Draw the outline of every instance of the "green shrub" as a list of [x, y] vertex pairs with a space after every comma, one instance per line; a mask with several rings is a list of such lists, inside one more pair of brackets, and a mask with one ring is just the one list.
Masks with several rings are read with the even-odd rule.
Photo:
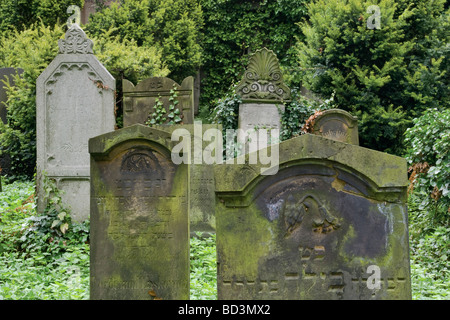
[[291, 91], [292, 100], [285, 105], [285, 111], [282, 116], [282, 129], [280, 133], [280, 137], [282, 141], [304, 134], [303, 128], [310, 116], [314, 115], [317, 112], [339, 107], [334, 102], [334, 94], [328, 99], [321, 103], [319, 101], [307, 99], [305, 97], [301, 96], [298, 89], [293, 88]]
[[172, 79], [181, 82], [187, 76], [195, 75], [200, 65], [202, 49], [199, 43], [200, 39], [200, 31], [203, 21], [201, 8], [195, 0], [152, 0], [148, 1], [128, 0], [114, 3], [91, 16], [86, 28], [89, 33], [101, 38], [107, 30], [114, 30], [110, 36], [117, 36], [119, 40], [129, 39], [135, 41], [137, 46], [147, 48], [154, 47], [162, 53], [162, 58], [167, 64]]
[[[34, 182], [16, 182], [5, 185], [3, 191], [0, 195], [0, 300], [5, 299], [21, 300], [28, 299], [47, 299], [51, 300], [62, 299], [89, 299], [89, 222], [79, 223], [71, 223], [68, 229], [62, 232], [61, 228], [62, 224], [53, 224], [55, 220], [60, 218], [63, 211], [53, 212], [59, 206], [60, 200], [52, 199], [53, 203], [42, 216], [36, 216], [34, 197]], [[53, 198], [56, 190], [52, 189]]]
[[[250, 1], [228, 0], [199, 0], [202, 7], [204, 19], [203, 38], [202, 45], [204, 52], [202, 67], [202, 93], [200, 99], [201, 114], [205, 117], [215, 106], [218, 99], [225, 96], [231, 84], [238, 82], [248, 62], [248, 54], [264, 47], [273, 50], [279, 59], [287, 80], [296, 82], [296, 64], [293, 46], [300, 30], [296, 23], [306, 17], [306, 4], [309, 0], [260, 0]], [[298, 81], [294, 84], [299, 85]]]
[[14, 30], [24, 30], [36, 23], [42, 21], [45, 26], [52, 26], [59, 22], [62, 23], [66, 22], [71, 14], [67, 12], [67, 8], [71, 5], [76, 5], [83, 8], [84, 0], [2, 0], [0, 3], [0, 32], [14, 32]]
[[430, 2], [425, 0], [415, 1], [383, 1], [378, 3], [381, 14], [380, 29], [371, 29], [367, 27], [367, 21], [373, 13], [365, 11], [374, 2], [362, 0], [351, 1], [345, 0], [316, 0], [308, 5], [309, 21], [303, 22], [301, 27], [305, 40], [298, 43], [298, 59], [305, 85], [314, 92], [328, 98], [334, 90], [336, 103], [360, 119], [360, 142], [363, 146], [400, 155], [404, 153], [403, 134], [413, 118], [422, 114], [427, 107], [449, 106], [448, 73], [448, 11], [444, 10], [444, 0]]
[[191, 285], [190, 292], [190, 300], [217, 300], [217, 281], [216, 258], [216, 238], [215, 234], [208, 237], [202, 237], [200, 233], [197, 233], [197, 237], [192, 237], [190, 240], [190, 285]]
[[425, 196], [420, 207], [442, 206], [446, 209], [445, 218], [449, 222], [450, 212], [450, 109], [446, 109], [441, 111], [437, 109], [428, 109], [422, 116], [413, 120], [414, 126], [406, 131], [405, 140], [407, 147], [406, 157], [410, 166], [411, 176], [410, 174], [411, 187]]

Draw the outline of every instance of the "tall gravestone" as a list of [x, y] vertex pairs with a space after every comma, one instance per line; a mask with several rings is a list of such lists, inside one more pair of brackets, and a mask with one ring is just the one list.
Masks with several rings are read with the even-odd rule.
[[272, 175], [260, 175], [260, 164], [246, 164], [230, 166], [215, 165], [217, 257], [218, 261], [218, 299], [411, 299], [406, 198], [406, 191], [408, 183], [406, 161], [402, 158], [311, 134], [306, 134], [283, 142], [279, 146], [279, 168], [277, 173]]
[[65, 205], [69, 207], [73, 218], [80, 221], [89, 217], [89, 192], [90, 160], [88, 149], [88, 139], [95, 136], [114, 130], [115, 124], [114, 108], [115, 102], [115, 80], [93, 54], [93, 42], [87, 38], [84, 32], [77, 24], [73, 24], [71, 28], [66, 32], [65, 39], [59, 39], [59, 53], [38, 78], [36, 87], [37, 93], [36, 101], [37, 123], [37, 175], [38, 211], [42, 212], [47, 204], [44, 198], [43, 181], [45, 175], [56, 180], [58, 188], [63, 191], [62, 199]]
[[171, 159], [171, 153], [175, 142], [171, 142], [171, 134], [138, 124], [93, 138], [88, 142], [91, 156], [91, 229], [90, 233], [91, 253], [91, 299], [189, 299], [189, 199], [188, 168], [186, 164], [175, 164]]
[[245, 146], [245, 153], [253, 147], [253, 150], [259, 149], [259, 145], [253, 146], [248, 146], [247, 143], [252, 144], [257, 140], [250, 141], [248, 137], [252, 131], [259, 129], [281, 129], [281, 115], [284, 110], [284, 102], [289, 101], [290, 97], [290, 90], [284, 83], [278, 60], [274, 52], [266, 48], [262, 48], [250, 56], [248, 65], [243, 77], [235, 90], [237, 94], [241, 97], [242, 102], [239, 108], [238, 128], [240, 129], [237, 136], [237, 140], [240, 145]]
[[126, 127], [135, 124], [145, 124], [150, 114], [154, 113], [154, 108], [157, 99], [162, 103], [167, 112], [170, 104], [171, 90], [176, 89], [178, 103], [176, 107], [180, 110], [181, 119], [184, 124], [192, 124], [194, 117], [194, 78], [191, 76], [184, 79], [181, 85], [169, 78], [163, 77], [156, 77], [148, 78], [142, 81], [135, 86], [133, 83], [125, 79], [123, 81], [123, 125]]

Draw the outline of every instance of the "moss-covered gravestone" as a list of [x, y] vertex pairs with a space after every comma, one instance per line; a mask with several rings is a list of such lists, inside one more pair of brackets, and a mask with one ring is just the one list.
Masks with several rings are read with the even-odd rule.
[[[136, 86], [128, 80], [123, 80], [123, 121], [124, 127], [136, 124], [145, 124], [149, 117], [155, 110], [155, 104], [161, 103], [166, 112], [165, 115], [167, 122], [171, 119], [176, 123], [192, 124], [194, 120], [194, 78], [191, 75], [183, 80], [181, 85], [169, 78], [163, 77], [156, 77], [148, 78], [138, 83]], [[171, 118], [168, 116], [171, 114], [170, 105], [174, 105], [174, 111], [176, 114]], [[180, 118], [175, 122], [176, 117]], [[156, 124], [162, 124], [157, 122]]]
[[[190, 195], [189, 202], [190, 212], [189, 212], [190, 230], [191, 236], [197, 233], [210, 234], [215, 232], [215, 211], [214, 175], [213, 164], [204, 160], [203, 152], [209, 152], [208, 148], [219, 150], [222, 143], [221, 137], [217, 137], [208, 133], [215, 133], [222, 132], [222, 126], [215, 124], [203, 124], [196, 122], [195, 124], [183, 125], [161, 125], [155, 126], [156, 129], [165, 131], [171, 134], [176, 130], [180, 129], [185, 130], [185, 136], [190, 138], [190, 158], [189, 171]], [[175, 141], [183, 142], [181, 138], [174, 138]], [[195, 158], [194, 154], [198, 155]]]
[[407, 177], [407, 164], [403, 158], [310, 134], [306, 134], [283, 142], [279, 146], [279, 171], [273, 175], [261, 175], [260, 165], [215, 165], [217, 246], [218, 258], [218, 299], [411, 299], [406, 199]]
[[171, 152], [174, 144], [169, 133], [140, 125], [135, 125], [90, 139], [89, 146], [91, 157], [91, 229], [90, 233], [91, 253], [91, 299], [189, 299], [189, 229], [188, 166], [184, 164], [174, 164], [171, 159]]

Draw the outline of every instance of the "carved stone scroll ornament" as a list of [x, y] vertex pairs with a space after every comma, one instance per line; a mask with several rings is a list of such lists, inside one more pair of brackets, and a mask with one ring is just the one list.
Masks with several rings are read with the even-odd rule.
[[257, 50], [250, 58], [248, 66], [241, 81], [236, 89], [236, 93], [240, 95], [243, 101], [265, 102], [288, 101], [290, 98], [290, 89], [285, 85], [283, 81], [278, 59], [273, 51], [263, 48], [264, 49]]
[[59, 53], [66, 54], [93, 54], [93, 44], [92, 40], [88, 39], [85, 33], [77, 24], [73, 24], [70, 28], [65, 35], [65, 39], [58, 40], [59, 49]]

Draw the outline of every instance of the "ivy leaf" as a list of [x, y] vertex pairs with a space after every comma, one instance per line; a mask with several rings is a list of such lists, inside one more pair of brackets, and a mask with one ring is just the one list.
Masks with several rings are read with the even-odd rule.
[[69, 226], [68, 223], [65, 223], [61, 225], [60, 228], [61, 231], [64, 235], [65, 233], [68, 229]]

